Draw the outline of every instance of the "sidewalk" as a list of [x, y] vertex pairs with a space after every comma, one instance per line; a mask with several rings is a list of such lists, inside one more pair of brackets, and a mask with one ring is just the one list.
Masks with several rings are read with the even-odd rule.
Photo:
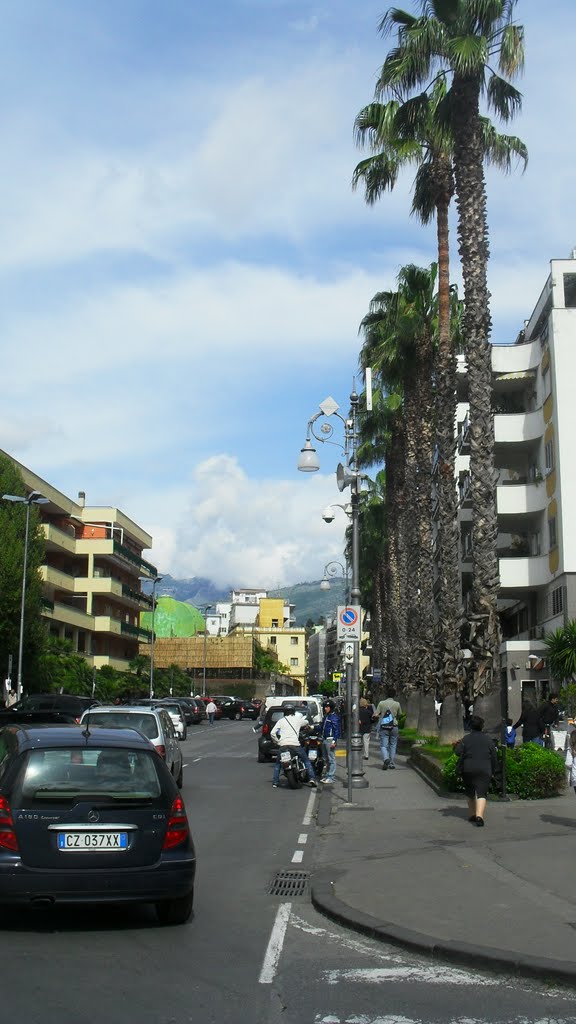
[[348, 805], [345, 763], [339, 762], [337, 784], [321, 787], [318, 814], [317, 858], [311, 881], [312, 900], [317, 909], [346, 926], [387, 941], [447, 959], [576, 985], [576, 797], [571, 789], [556, 800], [489, 802], [483, 830], [467, 822], [467, 804], [463, 797], [439, 797], [401, 756], [394, 771], [384, 772], [375, 746], [369, 762], [363, 761], [370, 788], [353, 790], [353, 803]]

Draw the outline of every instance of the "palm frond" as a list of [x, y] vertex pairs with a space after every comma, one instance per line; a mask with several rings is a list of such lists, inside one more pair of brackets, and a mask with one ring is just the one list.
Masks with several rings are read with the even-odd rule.
[[487, 97], [489, 105], [493, 108], [501, 119], [505, 122], [509, 121], [521, 109], [522, 103], [522, 94], [506, 80], [492, 73], [488, 81], [487, 90]]

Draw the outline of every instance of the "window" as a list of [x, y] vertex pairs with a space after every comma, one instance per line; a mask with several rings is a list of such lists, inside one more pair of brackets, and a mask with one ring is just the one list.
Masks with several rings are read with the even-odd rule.
[[549, 548], [550, 550], [556, 547], [557, 545], [556, 517], [555, 517], [548, 520], [549, 542]]
[[275, 636], [271, 636], [269, 640], [269, 643], [272, 645], [276, 645], [277, 641], [277, 639]]
[[551, 472], [554, 468], [554, 443], [552, 439], [546, 443], [545, 448], [545, 468], [547, 472]]
[[278, 619], [272, 619], [272, 628], [278, 628]]
[[552, 611], [553, 615], [559, 615], [563, 610], [563, 587], [558, 587], [552, 591]]
[[542, 375], [543, 397], [545, 401], [550, 395], [551, 393], [551, 378], [550, 367], [549, 365], [543, 370]]
[[299, 663], [299, 659], [297, 658], [292, 658], [291, 657], [290, 662], [291, 667], [297, 667]]
[[293, 645], [298, 645], [299, 638], [297, 637], [292, 636], [290, 640], [292, 646]]
[[576, 274], [572, 273], [563, 274], [564, 292], [564, 303], [566, 308], [576, 308]]

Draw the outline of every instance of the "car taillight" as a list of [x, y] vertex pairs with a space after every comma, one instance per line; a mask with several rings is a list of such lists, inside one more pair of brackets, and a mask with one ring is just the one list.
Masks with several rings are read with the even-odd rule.
[[81, 718], [82, 717], [76, 717], [75, 720], [76, 724], [80, 724]]
[[189, 828], [184, 803], [181, 797], [177, 796], [174, 800], [171, 810], [166, 835], [164, 840], [163, 849], [169, 849], [174, 847], [185, 841], [189, 834]]
[[11, 812], [8, 802], [4, 797], [0, 797], [0, 847], [6, 849], [13, 851], [18, 851], [18, 843], [14, 828]]
[[264, 724], [262, 728], [262, 733], [263, 735], [268, 734], [270, 730], [270, 726], [268, 724]]
[[166, 750], [164, 745], [155, 745], [155, 748], [161, 757], [165, 759], [166, 755]]

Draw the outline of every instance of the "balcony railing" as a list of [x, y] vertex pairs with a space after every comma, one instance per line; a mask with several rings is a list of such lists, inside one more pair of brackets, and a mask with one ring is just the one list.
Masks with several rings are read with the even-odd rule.
[[458, 433], [457, 444], [459, 454], [469, 454], [470, 426], [470, 420], [467, 414]]
[[143, 559], [129, 548], [121, 544], [117, 541], [113, 541], [113, 545], [114, 553], [118, 554], [130, 561], [140, 569], [150, 574], [151, 576], [155, 577], [159, 574], [155, 566]]
[[139, 591], [135, 591], [126, 584], [122, 584], [122, 595], [136, 602], [145, 604], [149, 607], [152, 607], [153, 601], [152, 597], [145, 594]]
[[151, 631], [140, 626], [135, 626], [129, 623], [123, 622], [121, 624], [121, 632], [133, 636], [142, 638], [149, 641], [152, 637], [152, 633]]

